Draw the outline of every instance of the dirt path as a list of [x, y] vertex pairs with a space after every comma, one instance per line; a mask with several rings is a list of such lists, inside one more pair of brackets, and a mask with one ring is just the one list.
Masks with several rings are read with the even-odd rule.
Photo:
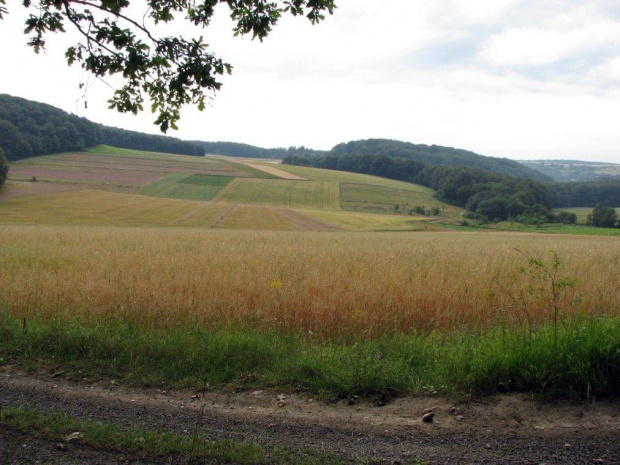
[[[4, 408], [22, 406], [50, 413], [63, 412], [71, 416], [186, 434], [199, 428], [211, 439], [229, 439], [260, 444], [267, 447], [282, 445], [298, 450], [329, 451], [345, 461], [354, 462], [357, 457], [379, 457], [386, 463], [402, 462], [411, 457], [423, 458], [430, 463], [505, 463], [531, 464], [590, 463], [620, 464], [620, 404], [607, 402], [541, 404], [523, 395], [510, 395], [456, 404], [449, 400], [429, 397], [400, 399], [380, 408], [366, 403], [350, 405], [343, 403], [327, 404], [299, 395], [281, 395], [277, 392], [263, 391], [237, 393], [217, 392], [166, 391], [153, 389], [129, 389], [110, 383], [73, 383], [43, 375], [31, 376], [4, 367], [0, 373], [0, 399]], [[17, 445], [20, 453], [40, 454], [37, 460], [50, 463], [97, 463], [110, 463], [115, 451], [75, 449], [76, 458], [67, 451], [57, 451], [40, 438], [29, 438], [20, 433], [5, 431], [0, 428], [0, 460], [4, 449]], [[422, 411], [434, 408], [434, 423], [422, 422]]]

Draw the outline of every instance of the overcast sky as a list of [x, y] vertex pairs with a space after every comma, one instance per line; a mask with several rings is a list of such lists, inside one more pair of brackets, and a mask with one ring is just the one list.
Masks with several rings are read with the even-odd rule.
[[[340, 142], [369, 138], [386, 138], [463, 148], [487, 155], [519, 159], [578, 159], [620, 162], [620, 0], [335, 0], [339, 8], [321, 24], [313, 26], [301, 18], [285, 18], [263, 43], [233, 36], [225, 10], [220, 11], [209, 28], [203, 31], [213, 51], [234, 66], [233, 75], [224, 79], [224, 86], [204, 112], [189, 108], [183, 111], [179, 130], [169, 134], [183, 139], [226, 140], [268, 147], [299, 145], [325, 150]], [[157, 134], [153, 114], [123, 115], [106, 108], [112, 92], [108, 84], [91, 79], [78, 67], [67, 68], [63, 52], [70, 43], [68, 34], [49, 37], [47, 54], [35, 55], [27, 46], [23, 31], [24, 8], [16, 2], [9, 2], [10, 13], [0, 24], [0, 92], [44, 102], [103, 124]], [[78, 83], [89, 82], [86, 110]]]

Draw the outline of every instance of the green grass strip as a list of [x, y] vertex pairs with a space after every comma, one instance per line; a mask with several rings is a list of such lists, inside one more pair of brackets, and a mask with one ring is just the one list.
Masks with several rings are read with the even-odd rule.
[[0, 425], [31, 434], [35, 432], [40, 433], [52, 440], [61, 441], [74, 432], [80, 432], [79, 443], [114, 451], [141, 455], [153, 458], [159, 456], [171, 456], [193, 460], [203, 460], [216, 463], [264, 464], [338, 464], [340, 461], [328, 455], [295, 452], [282, 447], [267, 449], [254, 444], [223, 440], [212, 441], [205, 438], [197, 430], [185, 436], [161, 431], [154, 431], [128, 427], [108, 422], [98, 422], [73, 418], [61, 413], [50, 415], [44, 415], [36, 411], [19, 408], [15, 409], [5, 409], [0, 412]]
[[202, 175], [204, 174], [195, 174], [184, 178], [177, 182], [182, 183], [203, 186], [213, 186], [222, 187], [229, 183], [235, 177], [230, 176]]
[[0, 358], [6, 362], [34, 368], [59, 366], [69, 374], [80, 371], [82, 376], [120, 379], [128, 385], [180, 387], [228, 387], [236, 389], [273, 388], [314, 393], [325, 398], [345, 398], [355, 396], [383, 401], [398, 396], [438, 392], [450, 395], [477, 395], [504, 392], [533, 392], [555, 397], [617, 396], [620, 391], [620, 318], [595, 318], [583, 317], [563, 320], [556, 333], [551, 325], [540, 327], [531, 334], [526, 329], [497, 327], [480, 333], [465, 332], [458, 334], [391, 334], [376, 339], [355, 341], [314, 340], [306, 335], [254, 330], [250, 328], [202, 328], [198, 325], [181, 324], [177, 327], [164, 329], [115, 320], [96, 323], [85, 323], [78, 321], [27, 322], [25, 330], [21, 321], [0, 314]]

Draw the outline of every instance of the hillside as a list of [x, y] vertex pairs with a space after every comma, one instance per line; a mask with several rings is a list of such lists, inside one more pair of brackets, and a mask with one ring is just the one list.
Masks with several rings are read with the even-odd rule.
[[74, 116], [52, 106], [0, 93], [0, 145], [9, 161], [45, 154], [79, 150], [102, 143], [102, 136], [99, 126], [85, 119]]
[[587, 181], [598, 180], [620, 175], [620, 164], [572, 160], [523, 160], [521, 163], [546, 175], [557, 181], [565, 182], [578, 181]]
[[309, 231], [351, 230], [356, 231], [389, 230], [420, 230], [430, 220], [454, 217], [461, 210], [436, 199], [434, 190], [409, 183], [372, 176], [302, 167], [294, 167], [220, 157], [200, 157], [136, 151], [101, 145], [80, 153], [65, 153], [35, 157], [12, 162], [9, 179], [0, 194], [1, 202], [0, 214], [5, 222], [13, 224], [34, 224], [113, 226], [174, 226], [228, 229], [247, 229]]

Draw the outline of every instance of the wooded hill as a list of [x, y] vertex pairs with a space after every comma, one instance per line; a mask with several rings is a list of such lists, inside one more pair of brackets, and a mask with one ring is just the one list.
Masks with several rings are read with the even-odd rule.
[[8, 160], [16, 160], [39, 155], [79, 150], [102, 143], [102, 135], [99, 126], [85, 119], [72, 115], [52, 106], [0, 93], [0, 144]]
[[5, 94], [0, 94], [0, 145], [3, 149], [8, 160], [16, 160], [39, 155], [72, 151], [79, 151], [102, 143], [122, 148], [159, 152], [201, 156], [205, 153], [201, 146], [175, 138], [157, 135], [152, 135], [104, 126], [70, 114], [52, 106]]

